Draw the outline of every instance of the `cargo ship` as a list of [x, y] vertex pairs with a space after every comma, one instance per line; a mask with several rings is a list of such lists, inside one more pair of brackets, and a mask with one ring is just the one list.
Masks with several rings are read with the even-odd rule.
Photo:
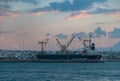
[[56, 40], [58, 44], [60, 49], [60, 53], [56, 54], [58, 53], [54, 54], [50, 53], [46, 53], [44, 50], [46, 45], [48, 41], [48, 39], [45, 41], [41, 41], [37, 42], [41, 45], [41, 51], [40, 53], [36, 55], [36, 57], [39, 61], [40, 62], [53, 62], [57, 63], [55, 62], [62, 63], [81, 63], [85, 62], [89, 63], [88, 62], [90, 63], [93, 62], [91, 63], [96, 62], [104, 62], [102, 59], [102, 54], [99, 54], [101, 53], [95, 51], [95, 45], [93, 42], [92, 44], [91, 37], [90, 35], [89, 39], [85, 40], [86, 39], [82, 40], [79, 36], [79, 39], [83, 45], [84, 47], [82, 51], [76, 54], [74, 53], [69, 53], [67, 49], [68, 49], [69, 46], [75, 37], [73, 36], [70, 41], [66, 44], [61, 44], [61, 43], [57, 38]]
[[72, 63], [81, 63], [85, 62], [89, 63], [93, 62], [91, 63], [96, 62], [104, 62], [102, 59], [101, 61], [102, 55], [97, 55], [99, 54], [95, 55], [94, 54], [92, 55], [87, 54], [83, 55], [82, 54], [76, 55], [59, 55], [49, 54], [45, 54], [43, 55], [37, 55], [37, 57], [39, 60], [39, 62], [52, 62], [57, 63], [55, 62], [67, 63], [65, 62]]

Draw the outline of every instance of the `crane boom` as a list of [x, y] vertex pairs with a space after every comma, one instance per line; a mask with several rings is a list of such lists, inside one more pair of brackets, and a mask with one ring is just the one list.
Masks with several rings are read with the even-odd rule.
[[83, 45], [84, 45], [84, 44], [81, 38], [79, 37], [80, 40]]
[[89, 44], [90, 46], [92, 41], [91, 40], [92, 35], [89, 35], [89, 40], [90, 40]]
[[69, 42], [67, 43], [69, 44], [61, 44], [59, 40], [57, 38], [56, 40], [58, 44], [61, 51], [61, 54], [66, 54], [67, 50], [67, 49], [73, 40], [74, 39], [74, 35]]
[[44, 42], [45, 44], [43, 48], [44, 50], [47, 44], [49, 39], [47, 38], [46, 42]]
[[85, 39], [83, 40], [79, 37], [80, 40], [84, 47], [85, 48], [90, 48], [92, 44], [91, 45], [91, 41], [92, 43], [91, 38], [93, 36], [89, 35], [89, 39]]
[[56, 40], [61, 50], [61, 44], [57, 38]]
[[75, 37], [73, 36], [69, 42], [68, 43], [66, 47], [66, 49], [67, 49]]
[[91, 41], [89, 40], [84, 40], [86, 39], [82, 40], [79, 36], [79, 38], [84, 47], [87, 47], [86, 43]]

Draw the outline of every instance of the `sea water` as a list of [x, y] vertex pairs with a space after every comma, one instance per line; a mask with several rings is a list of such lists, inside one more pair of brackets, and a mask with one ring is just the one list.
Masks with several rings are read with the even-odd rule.
[[33, 63], [29, 63], [25, 62], [27, 63], [0, 63], [0, 81], [120, 81], [120, 62], [114, 62], [96, 63], [38, 63], [40, 62], [36, 63], [32, 62]]

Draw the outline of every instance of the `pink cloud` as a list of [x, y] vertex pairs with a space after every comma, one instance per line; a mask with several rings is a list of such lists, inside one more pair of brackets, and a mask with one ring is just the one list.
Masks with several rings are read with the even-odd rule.
[[66, 18], [66, 20], [75, 20], [83, 18], [88, 18], [92, 16], [93, 15], [86, 13], [88, 12], [83, 11], [81, 12], [76, 14], [72, 14], [71, 16]]
[[1, 36], [0, 35], [0, 40], [5, 40], [5, 37]]
[[60, 11], [54, 10], [49, 11], [52, 13], [58, 13]]
[[[21, 15], [21, 13], [16, 11], [8, 11], [0, 10], [0, 21], [2, 21], [7, 17], [13, 17], [14, 18]], [[49, 11], [40, 11], [32, 13], [33, 15], [37, 16], [48, 13], [57, 13], [59, 11], [53, 10]], [[23, 15], [30, 15], [30, 13], [23, 13]]]
[[120, 20], [120, 12], [118, 11], [119, 12], [107, 13], [106, 15], [115, 17], [116, 19]]
[[19, 13], [15, 12], [7, 12], [6, 14], [11, 17], [15, 17], [19, 16]]
[[38, 16], [44, 14], [46, 13], [44, 12], [37, 12], [32, 14], [36, 15], [34, 16]]
[[57, 13], [59, 11], [53, 10], [51, 11], [46, 11], [42, 12], [44, 11], [34, 12], [33, 15], [37, 16], [48, 13]]
[[13, 17], [13, 18], [18, 16], [21, 15], [17, 12], [10, 11], [6, 11], [0, 10], [0, 21], [2, 21], [7, 17]]
[[4, 20], [5, 18], [5, 16], [0, 16], [0, 21]]
[[3, 34], [1, 35], [8, 34], [18, 35], [22, 35], [18, 32], [14, 31], [0, 31], [0, 35]]

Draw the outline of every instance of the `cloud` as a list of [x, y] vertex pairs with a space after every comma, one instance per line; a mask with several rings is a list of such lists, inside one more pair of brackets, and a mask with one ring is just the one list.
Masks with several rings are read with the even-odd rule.
[[48, 1], [48, 4], [46, 6], [44, 5], [45, 6], [41, 8], [37, 6], [39, 5], [37, 4], [41, 5], [46, 3], [45, 2], [45, 0], [39, 0], [41, 1], [35, 0], [0, 0], [1, 5], [0, 3], [0, 5], [2, 9], [8, 9], [9, 7], [9, 9], [13, 7], [15, 4], [16, 6], [22, 3], [25, 4], [23, 3], [28, 4], [32, 5], [31, 4], [35, 5], [34, 8], [35, 10], [35, 8], [41, 10], [39, 11], [44, 10], [42, 11], [46, 10], [50, 11], [48, 10], [54, 10], [57, 11], [55, 10], [63, 12], [70, 11], [77, 11], [81, 10], [88, 9], [94, 4], [92, 3], [103, 3], [107, 1], [105, 0], [65, 0], [59, 1], [51, 0], [53, 1]]
[[92, 37], [95, 37], [95, 33], [93, 32], [89, 32], [88, 35]]
[[[33, 7], [35, 7], [35, 4], [37, 4], [36, 0], [0, 0], [0, 12], [2, 10], [6, 12], [16, 12], [17, 11], [17, 12], [24, 12], [30, 9], [33, 9]], [[34, 6], [33, 6], [34, 5]]]
[[78, 37], [88, 37], [88, 34], [84, 32], [78, 32], [80, 33], [75, 33], [71, 34], [71, 36]]
[[44, 36], [50, 36], [52, 34], [48, 33]]
[[0, 16], [0, 21], [4, 20], [6, 18], [4, 16]]
[[80, 37], [89, 37], [90, 34], [93, 38], [97, 38], [100, 37], [98, 38], [105, 36], [107, 36], [111, 38], [120, 38], [120, 28], [114, 28], [113, 31], [109, 32], [104, 31], [101, 27], [98, 27], [92, 32], [87, 33], [83, 32], [75, 33], [71, 34], [71, 36]]
[[0, 40], [5, 40], [5, 37], [1, 36], [0, 35]]
[[78, 13], [73, 14], [66, 18], [66, 20], [75, 20], [83, 18], [88, 18], [93, 15], [86, 13], [88, 12], [83, 11]]
[[102, 22], [96, 22], [98, 23], [94, 23], [100, 25], [101, 24], [105, 24]]
[[17, 12], [6, 12], [6, 15], [11, 17], [15, 17], [19, 16], [19, 13]]
[[7, 16], [6, 11], [0, 10], [0, 16]]
[[[96, 14], [103, 14], [108, 16], [113, 16], [113, 17], [116, 17], [119, 21], [120, 17], [118, 17], [118, 16], [120, 16], [119, 14], [120, 14], [120, 7], [119, 6], [115, 7], [117, 5], [113, 4], [113, 3], [116, 3], [119, 4], [120, 2], [116, 0], [116, 1], [113, 1], [113, 3], [111, 3], [112, 0], [107, 0], [107, 2], [106, 3], [98, 4], [98, 3], [97, 4], [93, 4], [92, 8], [88, 10], [88, 12], [90, 14], [96, 15]], [[108, 4], [109, 3], [109, 4]], [[96, 5], [97, 5], [97, 6]], [[117, 16], [117, 17], [116, 16]], [[118, 17], [118, 18], [117, 18]]]
[[92, 32], [88, 32], [90, 33], [83, 32], [75, 33], [71, 34], [71, 36], [80, 37], [89, 37], [89, 35], [90, 35], [95, 38], [102, 37], [102, 36], [106, 36], [107, 34], [107, 32], [103, 30], [99, 27], [97, 28]]
[[120, 20], [120, 9], [119, 11], [108, 13], [106, 15], [115, 17], [116, 19]]
[[0, 4], [1, 3], [5, 2], [3, 3], [15, 2], [22, 2], [26, 3], [37, 4], [37, 1], [35, 0], [0, 0]]
[[120, 28], [114, 28], [113, 31], [109, 32], [108, 34], [110, 38], [120, 38]]
[[48, 12], [52, 11], [67, 12], [81, 11], [85, 10], [90, 9], [94, 3], [103, 3], [107, 1], [105, 0], [97, 0], [99, 1], [95, 0], [73, 0], [72, 2], [68, 0], [64, 0], [63, 2], [56, 2], [58, 1], [49, 3], [49, 5], [47, 6], [41, 7], [43, 8], [38, 7], [30, 10], [29, 12], [31, 13], [42, 12]]
[[10, 34], [21, 35], [21, 34], [15, 31], [0, 31], [0, 35], [6, 34]]
[[102, 29], [100, 27], [96, 28], [93, 32], [89, 32], [88, 35], [90, 35], [95, 38], [102, 37], [102, 36], [106, 36], [107, 34], [107, 32]]
[[15, 38], [18, 37], [21, 39], [25, 38], [23, 39], [29, 38], [30, 34], [26, 32], [11, 31], [7, 30], [5, 31], [0, 31], [0, 36], [9, 36], [7, 37], [11, 36]]
[[0, 10], [6, 10], [10, 9], [10, 6], [5, 4], [0, 4]]
[[36, 17], [37, 16], [44, 14], [46, 12], [37, 12], [33, 13]]
[[102, 30], [99, 26], [98, 28], [94, 30], [94, 36], [97, 37], [106, 36], [107, 32], [106, 34], [106, 31]]
[[77, 11], [81, 10], [88, 9], [94, 4], [92, 3], [102, 3], [107, 1], [105, 0], [73, 0], [72, 4], [69, 0], [65, 0], [64, 2], [58, 2], [60, 3], [56, 2], [50, 3], [50, 4], [49, 8], [55, 10], [62, 11], [60, 12], [73, 11]]
[[[37, 0], [0, 0], [0, 16], [4, 16], [7, 17], [5, 16], [15, 17], [21, 14], [32, 14], [36, 16], [47, 13], [60, 12], [67, 12], [72, 13], [68, 18], [67, 16], [66, 20], [74, 20], [83, 18], [87, 18], [96, 14], [104, 14], [109, 15], [114, 12], [114, 13], [120, 11], [120, 8], [116, 7], [112, 8], [110, 7], [109, 9], [109, 6], [111, 6], [111, 2], [108, 0], [65, 0], [57, 1], [53, 0], [46, 2], [44, 2], [48, 0], [39, 0], [41, 1]], [[117, 15], [116, 16], [119, 14], [114, 14], [112, 15], [111, 16]], [[116, 5], [117, 2], [118, 1], [114, 1]], [[41, 7], [40, 5], [45, 5]], [[116, 18], [119, 19], [120, 19], [120, 17]], [[2, 17], [1, 21], [3, 19]], [[45, 4], [46, 3], [48, 4]], [[83, 12], [84, 11], [86, 12]]]
[[0, 34], [4, 34], [13, 33], [15, 31], [0, 31]]
[[104, 14], [115, 13], [119, 11], [120, 11], [120, 9], [112, 9], [99, 7], [94, 10], [88, 13], [95, 14], [99, 14], [103, 13]]
[[9, 11], [1, 10], [0, 11], [0, 17], [4, 16], [2, 17], [6, 18], [4, 17], [16, 17], [20, 15], [21, 13], [17, 11], [7, 10]]
[[62, 34], [64, 33], [61, 33], [54, 36], [57, 38], [60, 39], [65, 39], [69, 36]]
[[20, 15], [20, 13], [15, 11], [6, 11], [0, 10], [0, 21], [4, 20], [6, 17], [16, 17]]
[[88, 12], [91, 14], [104, 14], [108, 16], [113, 16], [117, 18], [117, 16], [119, 20], [120, 16], [120, 8], [118, 9], [114, 9], [106, 8], [98, 7], [100, 8], [96, 8], [95, 10]]
[[32, 15], [37, 16], [48, 13], [57, 13], [59, 11], [31, 11], [28, 13], [34, 14]]
[[[120, 9], [107, 9], [101, 8], [97, 8], [97, 9], [93, 11], [89, 11], [85, 10], [87, 11], [84, 10], [76, 13], [72, 13], [69, 17], [66, 18], [66, 20], [75, 20], [83, 18], [88, 18], [97, 14], [104, 14], [108, 16], [112, 16], [118, 18], [116, 19], [120, 20]], [[99, 24], [101, 24], [100, 22]], [[102, 22], [102, 24], [103, 24], [103, 23]]]
[[[29, 12], [28, 11], [34, 8], [36, 8], [34, 7], [38, 4], [37, 0], [0, 0], [0, 21], [4, 20], [6, 17], [16, 17], [22, 14], [29, 14]], [[41, 14], [39, 13], [35, 13], [35, 15]]]

